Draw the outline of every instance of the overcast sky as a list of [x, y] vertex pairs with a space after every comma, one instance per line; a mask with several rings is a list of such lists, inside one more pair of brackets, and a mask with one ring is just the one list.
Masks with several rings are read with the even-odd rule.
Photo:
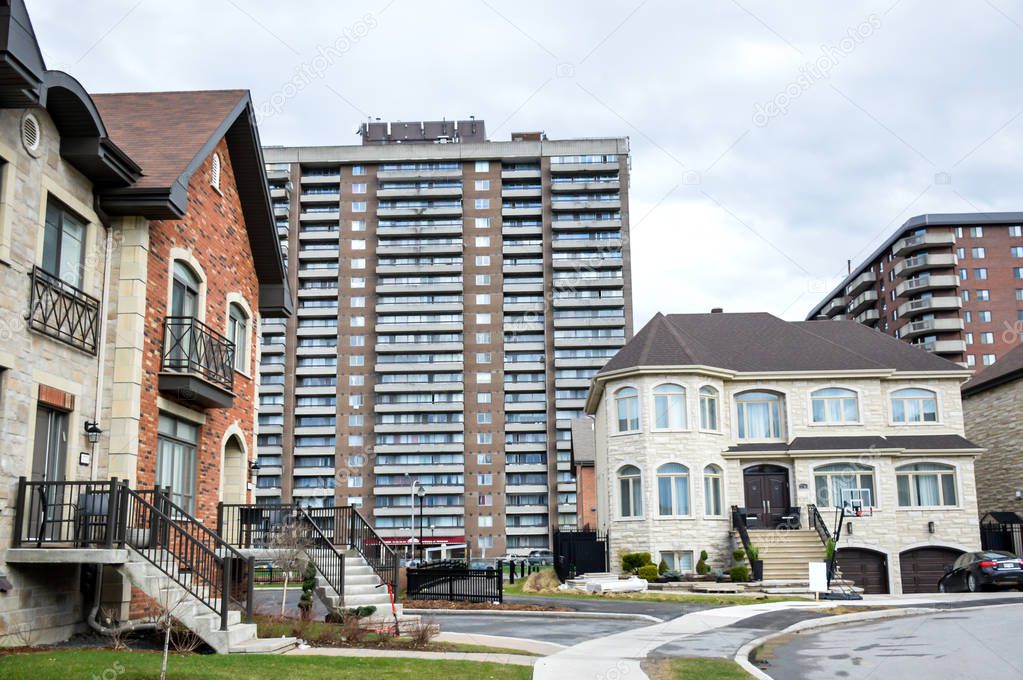
[[913, 0], [865, 2], [669, 1], [570, 2], [377, 0], [372, 2], [233, 0], [29, 0], [29, 9], [49, 68], [65, 69], [92, 91], [249, 88], [260, 111], [263, 144], [358, 144], [357, 127], [368, 115], [387, 120], [482, 117], [492, 140], [507, 139], [512, 130], [545, 130], [549, 137], [628, 136], [632, 151], [631, 214], [634, 296], [637, 329], [657, 311], [766, 311], [797, 320], [844, 275], [848, 258], [857, 263], [907, 218], [920, 213], [1022, 209], [1023, 96], [1020, 46], [1023, 41], [1023, 6], [1004, 0], [965, 2]]

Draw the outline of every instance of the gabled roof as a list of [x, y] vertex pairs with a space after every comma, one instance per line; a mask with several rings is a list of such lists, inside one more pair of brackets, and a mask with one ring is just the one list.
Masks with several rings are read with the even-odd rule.
[[739, 372], [795, 372], [893, 370], [900, 371], [964, 371], [960, 366], [852, 321], [826, 321], [788, 322], [767, 313], [658, 314], [600, 370], [599, 375], [630, 368], [674, 366], [704, 366]]
[[1013, 381], [1023, 379], [1023, 345], [1020, 345], [1001, 357], [995, 363], [976, 375], [962, 386], [962, 395], [968, 397]]

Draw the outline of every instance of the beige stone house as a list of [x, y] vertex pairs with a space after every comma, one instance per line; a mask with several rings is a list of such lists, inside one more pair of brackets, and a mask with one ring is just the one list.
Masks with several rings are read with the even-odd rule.
[[626, 551], [646, 551], [679, 571], [692, 572], [701, 550], [707, 550], [712, 568], [727, 568], [736, 539], [732, 526], [741, 522], [761, 551], [766, 579], [806, 580], [806, 560], [824, 558], [823, 536], [811, 527], [822, 526], [833, 536], [842, 506], [847, 510], [837, 548], [842, 574], [870, 592], [935, 592], [943, 567], [961, 552], [979, 548], [974, 460], [982, 450], [966, 439], [959, 388], [971, 373], [961, 367], [850, 321], [787, 322], [767, 314], [658, 314], [594, 378], [586, 410], [595, 416], [598, 527], [609, 531], [614, 563]]
[[962, 394], [967, 436], [986, 450], [976, 462], [976, 474], [978, 490], [977, 504], [981, 517], [991, 512], [1007, 512], [1023, 513], [1023, 346], [1019, 346], [963, 385]]

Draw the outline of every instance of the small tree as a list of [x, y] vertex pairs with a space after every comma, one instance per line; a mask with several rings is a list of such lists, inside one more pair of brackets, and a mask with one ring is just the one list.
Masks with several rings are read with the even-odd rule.
[[307, 537], [299, 522], [292, 518], [281, 525], [275, 532], [270, 540], [271, 549], [274, 555], [273, 564], [282, 570], [284, 574], [284, 580], [281, 600], [280, 615], [284, 618], [286, 611], [286, 602], [290, 574], [304, 569], [308, 560], [307, 553], [308, 542]]
[[701, 550], [700, 556], [696, 566], [696, 571], [698, 575], [705, 575], [710, 573], [710, 568], [707, 562], [709, 556], [706, 550]]
[[298, 604], [303, 620], [308, 620], [311, 618], [313, 603], [313, 597], [317, 584], [317, 576], [316, 567], [313, 561], [309, 560], [306, 565], [302, 586], [302, 594]]

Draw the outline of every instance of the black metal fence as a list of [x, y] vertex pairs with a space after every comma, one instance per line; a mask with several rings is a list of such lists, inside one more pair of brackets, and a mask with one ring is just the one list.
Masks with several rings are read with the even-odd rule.
[[983, 550], [1000, 550], [1010, 552], [1018, 556], [1023, 554], [1023, 525], [1017, 524], [983, 523], [980, 525], [981, 543]]
[[585, 573], [601, 573], [610, 571], [610, 559], [608, 534], [589, 531], [577, 531], [571, 532], [555, 531], [553, 545], [554, 567], [559, 578], [563, 581]]
[[435, 600], [477, 602], [503, 602], [503, 570], [494, 569], [482, 570], [433, 568], [408, 568], [406, 600]]

